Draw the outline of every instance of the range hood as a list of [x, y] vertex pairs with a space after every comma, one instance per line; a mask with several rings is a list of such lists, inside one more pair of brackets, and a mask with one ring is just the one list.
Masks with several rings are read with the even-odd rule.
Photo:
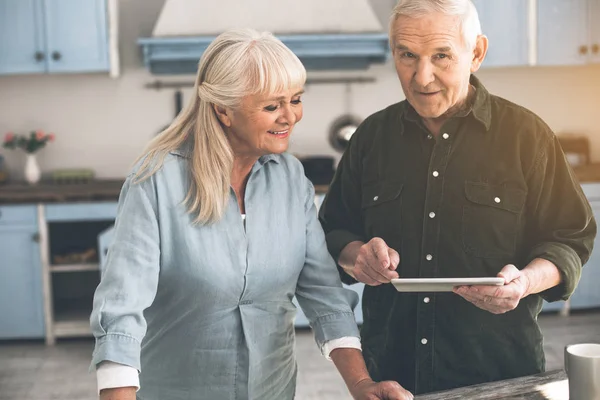
[[299, 0], [295, 1], [271, 0], [219, 0], [213, 3], [195, 0], [166, 0], [153, 31], [152, 37], [139, 39], [138, 43], [142, 46], [144, 63], [153, 74], [195, 74], [200, 57], [211, 41], [220, 33], [228, 29], [248, 27], [261, 31], [271, 31], [295, 53], [309, 70], [344, 69], [366, 69], [370, 64], [386, 62], [389, 53], [388, 39], [368, 0]]

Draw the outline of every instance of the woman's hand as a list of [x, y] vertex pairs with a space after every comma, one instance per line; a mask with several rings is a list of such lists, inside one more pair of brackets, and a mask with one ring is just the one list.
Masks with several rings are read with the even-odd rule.
[[351, 390], [351, 394], [355, 400], [413, 400], [413, 395], [408, 391], [404, 389], [401, 385], [394, 381], [389, 381], [375, 382], [369, 379], [358, 382]]
[[121, 387], [117, 388], [104, 389], [100, 391], [100, 395], [99, 400], [136, 400], [136, 387]]

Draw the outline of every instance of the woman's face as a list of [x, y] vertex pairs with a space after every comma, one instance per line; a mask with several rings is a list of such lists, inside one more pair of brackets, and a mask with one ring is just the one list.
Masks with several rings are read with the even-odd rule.
[[296, 123], [301, 120], [303, 113], [301, 98], [303, 92], [302, 88], [295, 88], [286, 92], [269, 95], [260, 94], [250, 95], [243, 98], [240, 107], [235, 109], [217, 110], [217, 114], [223, 126], [236, 157], [258, 157], [268, 154], [278, 154], [287, 150], [289, 143], [289, 138]]

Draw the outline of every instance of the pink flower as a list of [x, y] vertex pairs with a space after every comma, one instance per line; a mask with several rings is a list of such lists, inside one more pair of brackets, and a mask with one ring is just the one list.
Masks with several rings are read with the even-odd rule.
[[41, 130], [37, 130], [35, 134], [36, 139], [39, 141], [43, 140], [45, 137], [45, 135], [43, 131]]
[[51, 133], [50, 132], [47, 136], [48, 141], [53, 142], [55, 139], [55, 134]]
[[5, 134], [4, 142], [9, 143], [7, 142], [11, 142], [14, 138], [14, 133], [10, 132], [9, 132]]

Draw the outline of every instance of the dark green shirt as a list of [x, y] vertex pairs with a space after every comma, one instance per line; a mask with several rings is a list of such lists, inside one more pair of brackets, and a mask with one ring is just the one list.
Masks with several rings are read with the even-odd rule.
[[[355, 240], [366, 242], [378, 236], [400, 253], [399, 275], [406, 278], [451, 277], [494, 277], [507, 263], [523, 268], [535, 258], [544, 258], [554, 263], [560, 270], [563, 283], [542, 293], [524, 298], [515, 310], [499, 315], [482, 310], [453, 293], [398, 293], [391, 284], [365, 288], [363, 298], [364, 323], [362, 329], [363, 352], [370, 372], [375, 380], [392, 379], [417, 394], [537, 373], [545, 369], [541, 333], [536, 320], [544, 299], [551, 301], [568, 298], [576, 286], [584, 263], [588, 260], [596, 232], [596, 224], [590, 207], [551, 129], [536, 115], [520, 106], [491, 95], [473, 75], [470, 82], [477, 89], [470, 110], [445, 122], [438, 138], [431, 136], [414, 109], [404, 100], [368, 117], [357, 130], [341, 160], [320, 213], [330, 252], [336, 261], [343, 247]], [[344, 283], [356, 282], [339, 268]]]

